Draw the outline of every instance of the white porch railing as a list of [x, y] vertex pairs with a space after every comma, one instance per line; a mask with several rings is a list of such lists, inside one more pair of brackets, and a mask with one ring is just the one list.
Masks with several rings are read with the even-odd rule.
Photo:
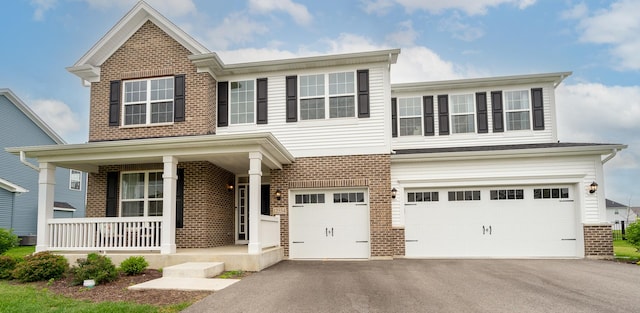
[[69, 251], [92, 250], [160, 250], [161, 242], [162, 217], [124, 217], [120, 218], [78, 218], [48, 219], [49, 231], [48, 250], [65, 250]]
[[260, 215], [260, 240], [262, 248], [275, 247], [280, 247], [280, 216], [276, 216]]

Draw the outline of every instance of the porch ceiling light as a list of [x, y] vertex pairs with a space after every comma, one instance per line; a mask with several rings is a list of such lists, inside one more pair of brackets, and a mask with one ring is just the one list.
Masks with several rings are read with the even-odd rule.
[[278, 190], [280, 189], [276, 190], [275, 194], [276, 198], [276, 200], [281, 200], [281, 198], [282, 194], [280, 190]]
[[226, 189], [230, 192], [232, 192], [234, 189], [234, 185], [232, 184], [227, 183], [226, 185]]
[[393, 199], [395, 199], [397, 195], [397, 189], [394, 187], [391, 191], [392, 200]]
[[596, 192], [598, 188], [598, 184], [594, 181], [589, 185], [589, 193], [594, 193]]

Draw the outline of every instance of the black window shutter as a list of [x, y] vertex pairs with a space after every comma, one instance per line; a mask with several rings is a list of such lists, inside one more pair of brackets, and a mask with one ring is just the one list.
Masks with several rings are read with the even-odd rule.
[[504, 132], [503, 115], [502, 95], [502, 91], [492, 91], [491, 94], [492, 112], [493, 128], [493, 132]]
[[486, 96], [486, 92], [480, 92], [476, 94], [476, 109], [477, 117], [478, 133], [488, 133], [488, 116]]
[[270, 196], [271, 194], [270, 189], [270, 185], [262, 185], [261, 188], [261, 215], [270, 215]]
[[268, 124], [268, 87], [267, 78], [261, 78], [257, 80], [257, 124]]
[[120, 105], [121, 93], [120, 91], [121, 81], [110, 81], [110, 89], [109, 112], [109, 126], [120, 126]]
[[175, 75], [174, 78], [174, 122], [185, 122], [185, 75]]
[[533, 113], [533, 130], [544, 130], [544, 119], [543, 96], [543, 88], [532, 88], [531, 91], [532, 95]]
[[392, 114], [391, 112], [392, 122], [392, 137], [398, 137], [398, 126], [397, 107], [397, 98], [392, 98], [391, 101], [391, 106]]
[[435, 136], [435, 124], [434, 107], [433, 96], [423, 96], [423, 105], [424, 127], [424, 136]]
[[449, 125], [448, 102], [448, 95], [437, 95], [438, 103], [438, 108], [439, 112], [438, 116], [439, 126], [439, 135], [449, 135]]
[[117, 217], [118, 203], [118, 194], [119, 172], [107, 172], [107, 181], [106, 210], [105, 217]]
[[184, 222], [184, 217], [183, 219], [184, 213], [184, 174], [185, 170], [181, 168], [177, 168], [177, 178], [176, 201], [176, 228], [183, 228]]
[[286, 79], [286, 122], [297, 122], [297, 76], [287, 76]]
[[357, 78], [358, 100], [358, 118], [366, 118], [370, 117], [369, 84], [369, 69], [365, 70], [357, 70]]
[[228, 82], [218, 82], [218, 86], [217, 90], [218, 94], [218, 110], [217, 114], [218, 123], [218, 127], [223, 127], [228, 126]]

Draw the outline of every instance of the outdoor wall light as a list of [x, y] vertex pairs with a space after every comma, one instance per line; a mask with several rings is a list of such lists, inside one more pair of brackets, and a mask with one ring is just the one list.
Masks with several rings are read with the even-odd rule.
[[397, 194], [397, 189], [394, 187], [391, 191], [392, 199], [395, 199]]
[[598, 188], [598, 184], [594, 181], [589, 185], [589, 193], [594, 193], [596, 192]]
[[230, 192], [232, 192], [234, 189], [234, 185], [232, 184], [227, 183], [226, 185], [226, 189]]
[[278, 188], [278, 191], [277, 189], [275, 193], [276, 199], [277, 200], [281, 200], [281, 196], [282, 196], [281, 192]]

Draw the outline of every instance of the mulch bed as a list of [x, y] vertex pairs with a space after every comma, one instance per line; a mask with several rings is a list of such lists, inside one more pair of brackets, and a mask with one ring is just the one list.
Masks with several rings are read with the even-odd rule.
[[76, 299], [87, 300], [94, 302], [116, 302], [120, 301], [159, 306], [164, 306], [186, 302], [193, 303], [202, 299], [213, 292], [207, 291], [191, 291], [169, 290], [129, 290], [127, 287], [162, 277], [162, 273], [156, 270], [147, 269], [143, 274], [135, 276], [127, 276], [121, 275], [120, 278], [112, 282], [98, 285], [90, 289], [82, 286], [72, 286], [72, 280], [70, 276], [51, 282], [53, 283], [41, 282], [30, 283], [39, 288], [45, 288], [56, 294]]

